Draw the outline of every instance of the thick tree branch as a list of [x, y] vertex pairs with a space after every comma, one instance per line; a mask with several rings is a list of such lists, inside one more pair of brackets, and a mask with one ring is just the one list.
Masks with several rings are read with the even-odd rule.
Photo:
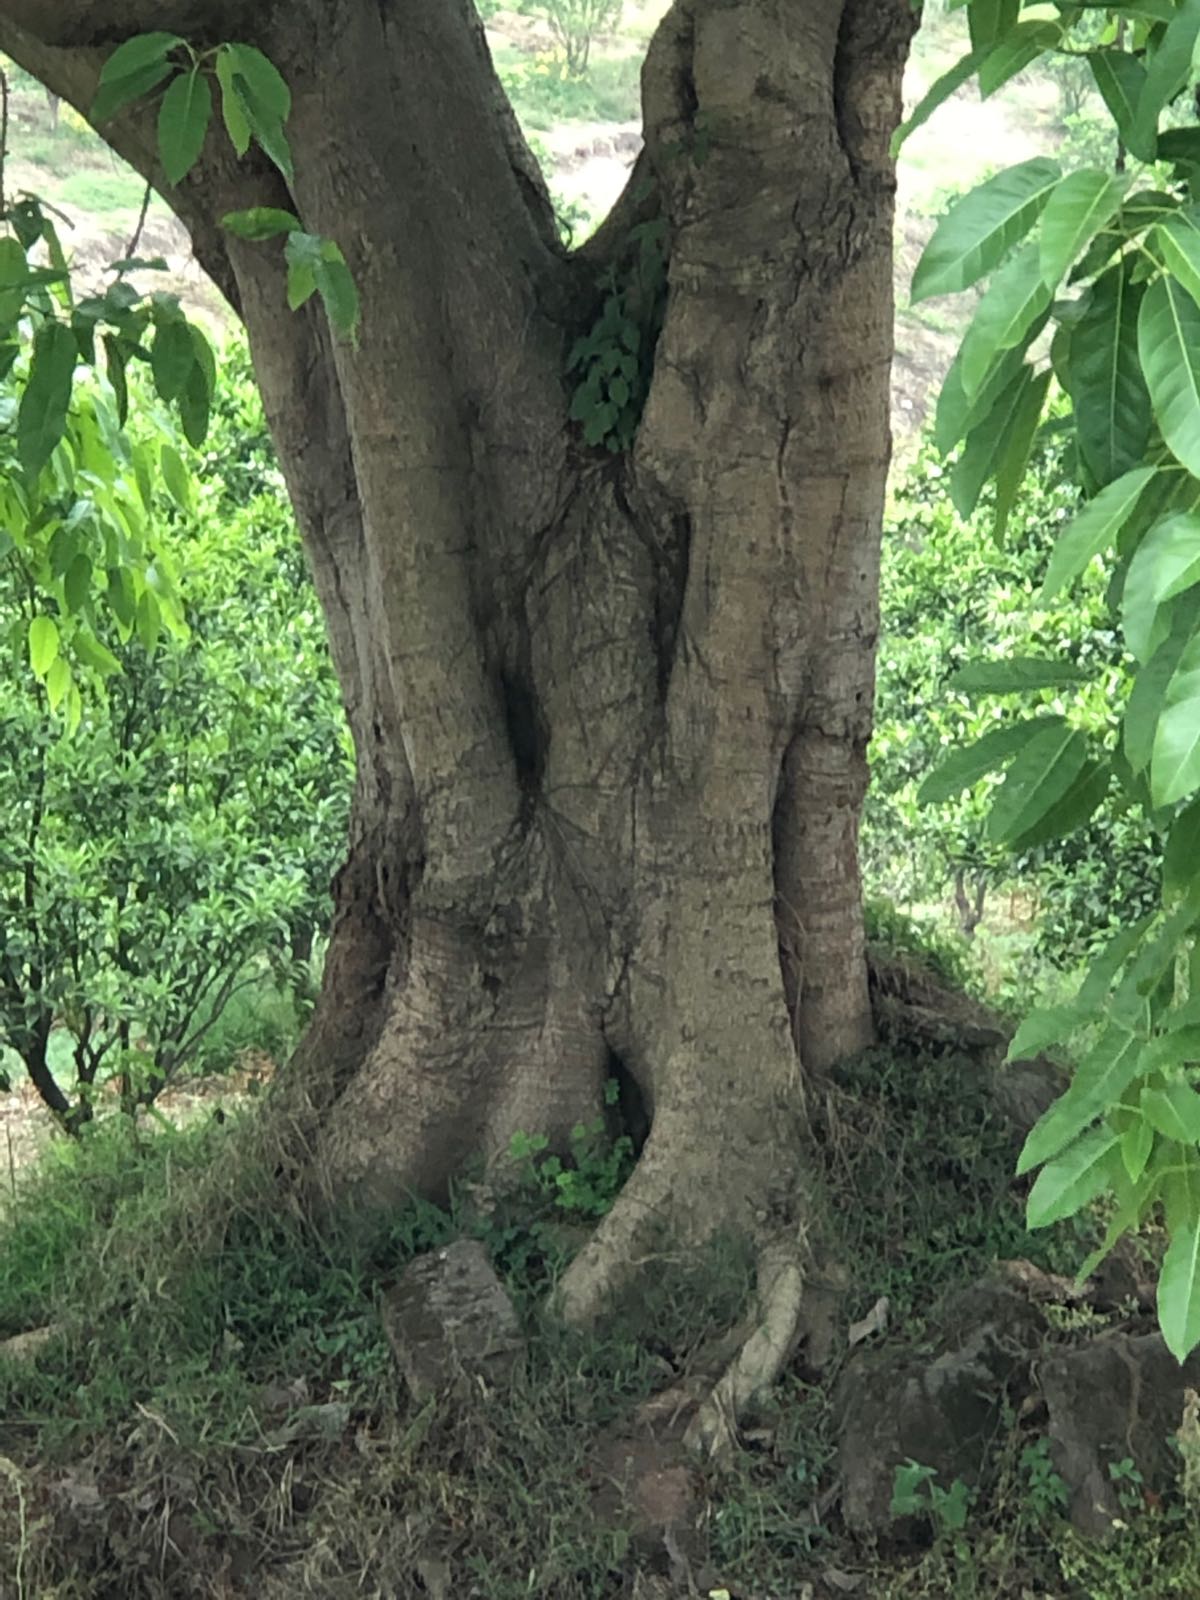
[[241, 0], [100, 0], [4, 0], [3, 19], [45, 44], [64, 48], [111, 47], [136, 34], [151, 31], [173, 32], [194, 42], [238, 37], [245, 26], [246, 6]]

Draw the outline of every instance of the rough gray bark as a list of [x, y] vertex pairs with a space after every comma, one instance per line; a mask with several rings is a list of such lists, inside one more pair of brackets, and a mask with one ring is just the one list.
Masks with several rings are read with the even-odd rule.
[[[237, 165], [214, 136], [198, 171], [168, 197], [189, 227], [200, 257], [240, 310], [326, 615], [359, 761], [353, 828], [322, 997], [290, 1078], [317, 1125], [316, 1167], [331, 1193], [391, 1205], [414, 1187], [437, 1194], [468, 1157], [501, 1153], [518, 1129], [562, 1136], [595, 1107], [614, 1060], [635, 1081], [653, 1120], [631, 1182], [561, 1285], [565, 1312], [587, 1321], [662, 1252], [729, 1229], [762, 1245], [763, 1321], [696, 1430], [709, 1444], [786, 1355], [795, 1334], [815, 1202], [802, 1080], [872, 1038], [855, 849], [872, 700], [880, 520], [888, 450], [893, 170], [888, 151], [913, 15], [906, 0], [677, 0], [652, 43], [643, 76], [646, 152], [611, 222], [574, 258], [559, 245], [544, 187], [502, 94], [469, 0], [303, 0], [233, 19], [217, 0], [141, 7], [131, 1], [0, 0], [0, 46], [84, 109], [106, 49], [142, 26], [175, 27], [206, 43], [235, 35], [263, 47], [292, 84], [295, 193], [253, 158]], [[652, 381], [634, 449], [622, 458], [586, 449], [569, 419], [564, 353], [594, 315], [604, 269], [626, 270], [632, 221], [664, 220], [669, 280]], [[237, 206], [286, 203], [343, 246], [363, 300], [361, 348], [333, 345], [316, 313], [287, 315], [277, 252], [222, 236], [214, 219]], [[143, 172], [154, 173], [150, 120], [133, 111], [105, 133]]]

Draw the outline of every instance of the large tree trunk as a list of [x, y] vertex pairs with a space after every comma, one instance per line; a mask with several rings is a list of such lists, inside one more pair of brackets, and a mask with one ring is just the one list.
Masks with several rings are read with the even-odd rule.
[[[243, 314], [272, 426], [325, 611], [359, 761], [353, 828], [318, 1012], [289, 1077], [318, 1123], [315, 1169], [329, 1194], [389, 1207], [415, 1189], [436, 1195], [470, 1158], [498, 1156], [521, 1129], [560, 1139], [597, 1108], [614, 1069], [636, 1085], [652, 1123], [632, 1179], [561, 1285], [566, 1314], [590, 1320], [659, 1255], [725, 1230], [762, 1248], [763, 1330], [730, 1373], [721, 1398], [732, 1410], [787, 1354], [811, 1247], [816, 1166], [805, 1112], [804, 1077], [872, 1039], [855, 845], [872, 703], [880, 522], [888, 452], [893, 167], [888, 150], [912, 16], [909, 0], [677, 0], [652, 43], [643, 76], [646, 151], [613, 218], [575, 257], [560, 248], [544, 187], [503, 98], [469, 0], [304, 0], [232, 23], [219, 4], [0, 0], [0, 44], [53, 87], [86, 107], [102, 49], [147, 26], [257, 42], [292, 84], [296, 189], [211, 143], [203, 166], [170, 198], [190, 227], [200, 256]], [[643, 416], [629, 453], [588, 449], [568, 415], [567, 350], [595, 319], [607, 271], [627, 278], [637, 249], [630, 228], [659, 220], [668, 263], [663, 320]], [[287, 314], [277, 251], [221, 237], [213, 219], [237, 205], [295, 203], [307, 226], [342, 243], [363, 299], [361, 347], [333, 346], [317, 313]], [[153, 171], [149, 121], [135, 111], [106, 132], [143, 171]]]

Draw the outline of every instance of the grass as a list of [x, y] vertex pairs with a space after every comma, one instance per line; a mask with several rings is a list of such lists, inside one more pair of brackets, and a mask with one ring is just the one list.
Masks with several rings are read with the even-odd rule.
[[527, 55], [515, 49], [501, 49], [494, 53], [498, 73], [525, 129], [543, 132], [563, 124], [598, 122], [629, 122], [637, 119], [640, 111], [640, 58], [634, 55], [595, 58], [585, 77], [564, 79], [553, 57]]
[[[735, 1323], [751, 1290], [750, 1262], [720, 1240], [696, 1261], [666, 1264], [640, 1302], [620, 1308], [599, 1335], [573, 1335], [542, 1314], [545, 1292], [578, 1241], [555, 1226], [563, 1191], [590, 1211], [609, 1200], [621, 1176], [600, 1150], [580, 1153], [583, 1182], [567, 1188], [534, 1170], [522, 1191], [491, 1214], [415, 1206], [380, 1223], [343, 1214], [316, 1226], [301, 1204], [281, 1204], [274, 1162], [250, 1117], [146, 1134], [111, 1118], [78, 1144], [56, 1143], [0, 1232], [0, 1336], [49, 1322], [59, 1331], [34, 1364], [0, 1363], [0, 1593], [32, 1595], [67, 1600], [183, 1600], [192, 1595], [316, 1596], [451, 1594], [495, 1600], [619, 1600], [661, 1565], [664, 1552], [604, 1508], [596, 1453], [650, 1398], [711, 1370], [711, 1341]], [[704, 1537], [703, 1582], [749, 1600], [798, 1600], [827, 1568], [849, 1573], [873, 1599], [1052, 1596], [1093, 1600], [1195, 1592], [1195, 1540], [1175, 1506], [1131, 1518], [1130, 1537], [1099, 1551], [1075, 1541], [1024, 1461], [1035, 1423], [1009, 1419], [992, 1482], [961, 1537], [931, 1532], [926, 1548], [861, 1549], [811, 1509], [835, 1474], [834, 1372], [820, 1384], [791, 1368], [758, 1416], [729, 1472], [697, 1471], [694, 1484]], [[916, 1342], [935, 1334], [938, 1297], [977, 1278], [997, 1256], [1025, 1255], [1052, 1269], [1073, 1267], [1085, 1243], [1067, 1228], [1028, 1238], [1012, 1181], [1013, 1135], [991, 1122], [977, 1069], [953, 1057], [917, 1058], [899, 1051], [865, 1057], [830, 1088], [826, 1138], [830, 1208], [854, 1280], [847, 1318], [888, 1294], [895, 1331]], [[506, 1276], [529, 1335], [528, 1363], [516, 1386], [461, 1406], [413, 1403], [396, 1376], [379, 1315], [379, 1295], [413, 1255], [464, 1232], [483, 1238]]]
[[101, 168], [86, 168], [73, 172], [58, 183], [54, 197], [56, 202], [97, 216], [119, 211], [136, 211], [141, 205], [145, 189], [145, 183], [129, 169], [114, 171]]

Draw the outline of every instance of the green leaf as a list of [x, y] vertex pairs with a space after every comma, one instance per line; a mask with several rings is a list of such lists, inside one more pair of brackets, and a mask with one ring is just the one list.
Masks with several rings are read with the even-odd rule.
[[158, 141], [160, 158], [167, 181], [173, 185], [178, 184], [198, 160], [205, 140], [212, 110], [212, 96], [208, 80], [197, 67], [189, 72], [179, 74], [170, 84], [161, 102], [158, 121]]
[[174, 401], [181, 394], [195, 363], [195, 353], [188, 324], [180, 317], [161, 322], [158, 326], [151, 352], [151, 368], [157, 390], [163, 401]]
[[1155, 1130], [1143, 1117], [1139, 1117], [1123, 1134], [1121, 1140], [1122, 1161], [1131, 1183], [1137, 1184], [1144, 1173], [1154, 1145]]
[[1168, 686], [1156, 730], [1150, 766], [1151, 789], [1155, 805], [1166, 806], [1190, 797], [1200, 786], [1200, 641], [1199, 637], [1193, 639], [1184, 650]]
[[1119, 209], [1126, 189], [1125, 178], [1094, 168], [1084, 168], [1068, 174], [1054, 190], [1047, 203], [1041, 220], [1039, 262], [1042, 279], [1049, 288], [1056, 287], [1069, 268], [1093, 237], [1112, 219]]
[[1062, 39], [1063, 29], [1058, 23], [1029, 20], [1022, 23], [994, 48], [979, 69], [979, 85], [981, 97], [988, 98]]
[[1184, 606], [1172, 620], [1171, 631], [1149, 660], [1136, 674], [1123, 724], [1122, 745], [1131, 769], [1137, 775], [1149, 765], [1153, 751], [1154, 737], [1168, 687], [1181, 657], [1191, 640], [1197, 619], [1192, 607]]
[[1095, 82], [1125, 144], [1138, 159], [1149, 162], [1155, 158], [1154, 140], [1140, 138], [1135, 126], [1136, 110], [1146, 85], [1146, 69], [1139, 58], [1121, 48], [1090, 52], [1088, 58]]
[[123, 428], [128, 415], [128, 391], [126, 377], [126, 365], [128, 358], [128, 353], [122, 342], [113, 335], [106, 333], [103, 337], [106, 359], [105, 372], [116, 399], [118, 420]]
[[[939, 392], [933, 434], [935, 446], [944, 454], [948, 454], [954, 445], [975, 429], [994, 408], [1000, 396], [1017, 377], [1023, 365], [1027, 343], [1023, 340], [1017, 348], [1004, 352], [976, 393], [969, 397], [964, 388], [961, 375], [961, 347], [954, 359]], [[1036, 324], [1030, 331], [1030, 341], [1040, 329]]]
[[1154, 526], [1141, 542], [1129, 566], [1122, 593], [1122, 622], [1127, 649], [1141, 662], [1147, 662], [1162, 640], [1154, 636], [1154, 625], [1165, 602], [1200, 582], [1200, 513], [1177, 513]]
[[918, 264], [911, 289], [913, 302], [967, 288], [991, 271], [1030, 230], [1062, 175], [1056, 162], [1040, 156], [1002, 172], [965, 195], [939, 223]]
[[1025, 1016], [1010, 1043], [1005, 1061], [1016, 1061], [1040, 1055], [1051, 1045], [1066, 1043], [1084, 1023], [1091, 1020], [1088, 1014], [1076, 1004], [1040, 1007]]
[[211, 408], [211, 390], [203, 363], [195, 361], [177, 404], [181, 423], [185, 437], [194, 448], [199, 448], [204, 442], [207, 435]]
[[1157, 1292], [1158, 1318], [1164, 1340], [1172, 1354], [1182, 1363], [1200, 1341], [1200, 1203], [1197, 1199], [1195, 1180], [1189, 1177], [1172, 1185], [1172, 1192], [1177, 1196], [1187, 1193], [1189, 1201], [1185, 1204], [1177, 1198], [1174, 1208], [1176, 1215], [1170, 1219], [1170, 1241], [1162, 1263]]
[[1195, 208], [1190, 207], [1178, 211], [1155, 226], [1150, 236], [1150, 245], [1157, 253], [1168, 270], [1194, 300], [1200, 301], [1200, 223]]
[[1085, 825], [1104, 801], [1111, 783], [1113, 765], [1107, 760], [1087, 762], [1061, 799], [1052, 804], [1031, 827], [1009, 838], [1007, 842], [1012, 851], [1022, 853], [1035, 849], [1049, 842], [1067, 837]]
[[1054, 1158], [1100, 1115], [1116, 1104], [1141, 1071], [1142, 1041], [1134, 1034], [1111, 1024], [1080, 1064], [1068, 1089], [1040, 1118], [1028, 1135], [1017, 1165], [1017, 1173], [1021, 1175]]
[[1155, 150], [1159, 117], [1162, 111], [1188, 80], [1197, 39], [1200, 34], [1200, 0], [1182, 0], [1147, 65], [1146, 80], [1141, 92], [1127, 143], [1134, 152]]
[[1093, 557], [1111, 546], [1134, 511], [1145, 487], [1156, 474], [1157, 468], [1146, 466], [1131, 470], [1103, 488], [1080, 512], [1060, 535], [1053, 551], [1039, 599], [1043, 604], [1083, 572]]
[[251, 142], [252, 132], [248, 118], [233, 83], [236, 57], [228, 44], [218, 50], [216, 60], [216, 75], [221, 89], [222, 115], [227, 134], [238, 158], [245, 157]]
[[961, 58], [933, 84], [908, 118], [896, 131], [891, 141], [891, 153], [895, 157], [913, 132], [925, 124], [933, 113], [961, 87], [973, 77], [990, 52], [990, 46], [985, 46]]
[[995, 508], [993, 520], [993, 535], [998, 542], [1003, 539], [1009, 517], [1022, 485], [1041, 419], [1051, 379], [1051, 372], [1047, 369], [1035, 375], [1023, 390], [1004, 434], [994, 475], [995, 487]]
[[291, 108], [291, 94], [286, 82], [272, 62], [261, 50], [246, 44], [232, 43], [224, 46], [221, 55], [228, 61], [231, 78], [234, 74], [242, 78], [260, 107], [280, 124], [287, 121]]
[[1080, 773], [1087, 758], [1087, 740], [1079, 730], [1065, 726], [1038, 729], [1010, 767], [995, 795], [987, 821], [987, 837], [998, 845], [1027, 832], [1065, 795]]
[[73, 648], [83, 663], [104, 677], [119, 674], [121, 670], [119, 661], [87, 628], [77, 627], [72, 639]]
[[1139, 352], [1155, 415], [1165, 441], [1175, 457], [1195, 475], [1200, 475], [1200, 307], [1178, 283], [1168, 277], [1160, 277], [1148, 288], [1141, 305], [1138, 329]]
[[17, 447], [20, 461], [29, 481], [35, 479], [47, 462], [64, 434], [72, 389], [77, 351], [75, 339], [69, 327], [59, 322], [47, 322], [35, 335], [31, 371], [19, 406], [17, 422]]
[[294, 181], [294, 171], [290, 148], [281, 119], [259, 96], [252, 85], [239, 70], [232, 76], [233, 89], [255, 139], [268, 157], [290, 184]]
[[1101, 488], [1137, 466], [1144, 456], [1152, 421], [1150, 397], [1142, 375], [1137, 336], [1138, 314], [1145, 287], [1131, 280], [1132, 263], [1120, 263], [1093, 283], [1083, 314], [1070, 331], [1070, 389], [1076, 417], [1078, 443], [1086, 466]]
[[171, 33], [154, 32], [136, 36], [124, 42], [107, 58], [101, 70], [97, 93], [91, 108], [91, 120], [97, 124], [106, 121], [124, 106], [143, 96], [165, 79], [173, 69], [168, 57], [175, 48], [184, 44], [184, 39]]
[[1195, 878], [1200, 861], [1200, 801], [1194, 801], [1175, 816], [1172, 822], [1163, 857], [1163, 883], [1164, 897], [1169, 901], [1185, 891]]
[[1038, 277], [1038, 247], [1031, 241], [1000, 267], [981, 299], [962, 342], [960, 354], [962, 387], [968, 398], [976, 395], [1000, 353], [1024, 344], [1026, 334], [1048, 313], [1054, 290]]
[[73, 615], [82, 612], [90, 602], [93, 571], [92, 561], [85, 553], [79, 552], [72, 559], [63, 576], [63, 596], [66, 608]]
[[1073, 1002], [1087, 1015], [1095, 1016], [1106, 1003], [1115, 981], [1131, 955], [1153, 924], [1154, 918], [1152, 913], [1131, 925], [1120, 929], [1093, 960]]
[[147, 587], [138, 599], [135, 618], [135, 628], [139, 639], [147, 652], [153, 652], [161, 630], [161, 621], [158, 600], [152, 591]]
[[1168, 1138], [1183, 1144], [1200, 1144], [1200, 1094], [1186, 1084], [1177, 1081], [1159, 1089], [1144, 1088], [1141, 1098], [1142, 1111], [1153, 1128]]
[[255, 207], [244, 210], [224, 213], [220, 224], [229, 232], [242, 239], [260, 241], [302, 229], [299, 220], [291, 212], [273, 207]]
[[998, 660], [970, 662], [949, 677], [947, 687], [968, 694], [1001, 694], [1070, 686], [1086, 680], [1088, 673], [1076, 666], [1055, 659], [1028, 657], [1011, 657]]
[[55, 713], [72, 686], [72, 674], [67, 662], [60, 654], [53, 662], [45, 676], [48, 706], [51, 713]]
[[1027, 1203], [1027, 1226], [1032, 1229], [1044, 1227], [1076, 1214], [1112, 1186], [1114, 1159], [1120, 1157], [1120, 1136], [1107, 1126], [1086, 1133], [1044, 1166], [1030, 1192]]
[[1036, 377], [1030, 367], [1022, 365], [1013, 381], [1001, 394], [991, 412], [972, 430], [952, 471], [950, 482], [951, 498], [955, 508], [964, 519], [974, 512], [984, 484], [1001, 470], [1022, 431], [1027, 425], [1031, 411], [1044, 393], [1041, 375]]
[[352, 275], [338, 250], [336, 255], [325, 254], [313, 267], [313, 279], [331, 325], [336, 333], [352, 341], [356, 340], [360, 313], [358, 294]]
[[1063, 718], [1053, 717], [1033, 719], [991, 730], [967, 747], [956, 749], [924, 779], [917, 793], [918, 804], [925, 805], [939, 803], [953, 798], [985, 776], [999, 771], [1026, 745], [1034, 731], [1040, 731], [1044, 723], [1063, 727]]
[[972, 0], [968, 12], [969, 34], [973, 48], [992, 48], [1014, 28], [1018, 18], [1021, 0]]
[[29, 625], [28, 639], [30, 663], [33, 671], [40, 678], [44, 678], [50, 667], [59, 654], [60, 638], [58, 627], [52, 618], [42, 615], [34, 618]]
[[160, 464], [164, 484], [175, 503], [183, 510], [191, 510], [191, 480], [181, 456], [174, 446], [164, 440], [160, 450]]

